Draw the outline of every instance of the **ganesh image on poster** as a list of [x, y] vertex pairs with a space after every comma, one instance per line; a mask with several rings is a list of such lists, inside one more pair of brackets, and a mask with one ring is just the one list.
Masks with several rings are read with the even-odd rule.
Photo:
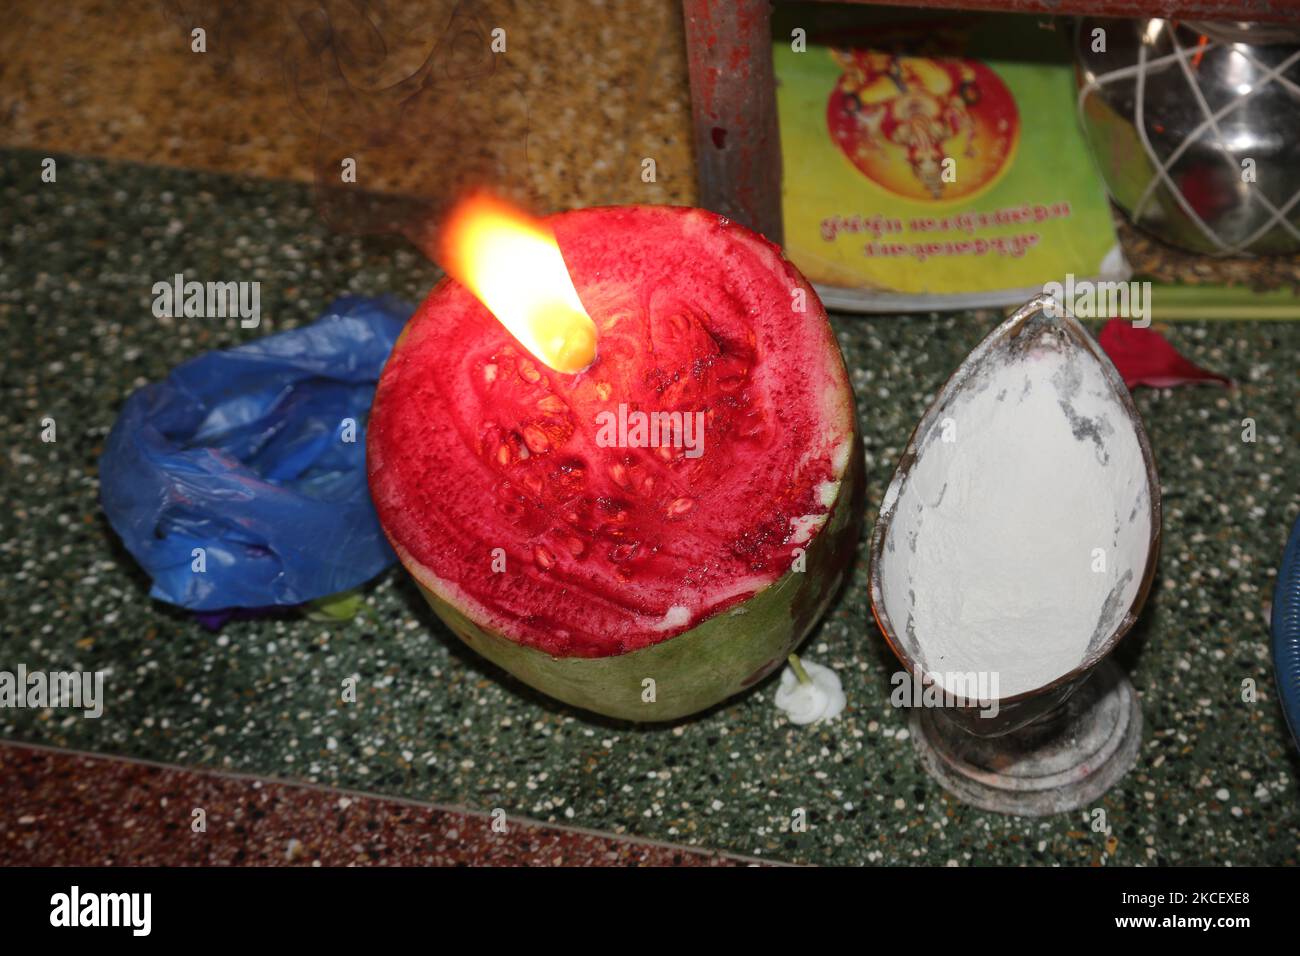
[[1009, 89], [994, 71], [976, 59], [942, 54], [934, 37], [927, 39], [912, 31], [902, 31], [873, 42], [873, 49], [832, 47], [830, 53], [843, 71], [828, 100], [827, 122], [834, 143], [864, 176], [894, 195], [921, 201], [949, 201], [972, 197], [985, 191], [1009, 168], [1019, 137], [1019, 113]]

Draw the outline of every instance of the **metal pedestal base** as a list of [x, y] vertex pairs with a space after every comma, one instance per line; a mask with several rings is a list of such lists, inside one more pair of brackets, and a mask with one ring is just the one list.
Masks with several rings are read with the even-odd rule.
[[960, 728], [941, 708], [914, 708], [910, 724], [917, 751], [928, 772], [949, 792], [966, 803], [991, 811], [1024, 816], [1044, 816], [1088, 806], [1119, 780], [1135, 763], [1141, 740], [1142, 718], [1136, 693], [1123, 671], [1109, 659], [1103, 661], [1091, 676], [1057, 711], [1026, 727], [998, 737], [977, 737]]

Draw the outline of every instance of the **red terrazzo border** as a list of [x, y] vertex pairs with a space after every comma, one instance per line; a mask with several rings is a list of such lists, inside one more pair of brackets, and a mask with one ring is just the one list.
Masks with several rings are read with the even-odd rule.
[[[734, 866], [758, 863], [744, 858], [514, 819], [506, 820], [507, 833], [494, 833], [490, 816], [445, 807], [309, 786], [0, 742], [0, 865], [13, 866], [217, 866], [319, 866], [370, 865], [399, 866]], [[206, 811], [206, 833], [191, 830], [194, 807]]]

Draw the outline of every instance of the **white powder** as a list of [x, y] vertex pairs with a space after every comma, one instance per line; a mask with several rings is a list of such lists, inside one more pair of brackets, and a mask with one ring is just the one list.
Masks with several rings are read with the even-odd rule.
[[913, 655], [944, 686], [954, 689], [945, 674], [974, 671], [996, 673], [1000, 698], [1035, 689], [1070, 671], [1112, 634], [1137, 595], [1149, 549], [1150, 516], [1148, 482], [1139, 442], [1099, 362], [1089, 354], [1048, 335], [1024, 355], [1007, 361], [999, 357], [978, 365], [918, 440], [918, 458], [900, 493], [882, 556], [881, 585], [888, 616]]

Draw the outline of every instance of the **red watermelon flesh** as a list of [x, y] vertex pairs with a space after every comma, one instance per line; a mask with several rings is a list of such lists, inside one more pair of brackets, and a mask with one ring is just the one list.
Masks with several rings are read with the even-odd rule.
[[[549, 219], [580, 298], [599, 330], [598, 359], [577, 376], [556, 373], [528, 354], [468, 291], [449, 279], [439, 284], [409, 323], [380, 380], [368, 431], [370, 483], [379, 516], [401, 558], [425, 588], [482, 626], [553, 657], [606, 657], [657, 645], [744, 601], [782, 576], [828, 518], [855, 436], [853, 402], [839, 350], [816, 294], [768, 241], [709, 212], [677, 207], [620, 207], [573, 211]], [[622, 403], [628, 412], [704, 413], [702, 455], [690, 458], [683, 447], [603, 447], [601, 412], [617, 416]]]

